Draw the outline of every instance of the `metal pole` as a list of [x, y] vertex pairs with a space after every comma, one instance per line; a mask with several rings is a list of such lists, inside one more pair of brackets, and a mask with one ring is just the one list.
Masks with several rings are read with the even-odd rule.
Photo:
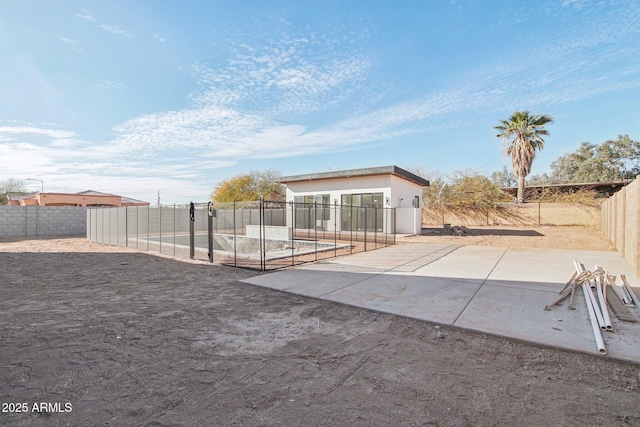
[[174, 202], [173, 211], [173, 255], [175, 258], [176, 254], [176, 205]]
[[208, 204], [208, 254], [209, 262], [213, 264], [213, 255], [214, 257], [213, 250], [213, 206], [211, 201]]
[[395, 246], [396, 242], [396, 220], [397, 218], [396, 213], [396, 209], [394, 206], [393, 211], [393, 243]]
[[190, 259], [194, 259], [195, 257], [195, 228], [194, 230], [195, 222], [195, 204], [192, 202], [190, 202], [190, 213], [189, 211], [190, 229], [189, 231], [190, 235]]
[[264, 271], [264, 266], [263, 237], [263, 230], [262, 213], [263, 203], [262, 198], [259, 203], [259, 239], [260, 261], [260, 267], [261, 271]]
[[119, 241], [119, 235], [120, 237], [119, 230], [120, 232], [119, 225], [119, 208], [115, 208], [116, 210], [116, 246], [120, 246]]
[[350, 253], [353, 253], [353, 206], [351, 201], [350, 208]]
[[234, 239], [233, 237], [234, 247], [234, 266], [237, 266], [237, 260], [236, 239], [236, 203], [234, 200], [233, 205], [233, 233]]
[[367, 251], [367, 207], [363, 207], [364, 211], [364, 224], [363, 228], [364, 230], [364, 251]]
[[377, 237], [377, 208], [374, 207], [373, 209], [374, 215], [374, 248], [377, 249], [377, 242], [378, 244]]
[[159, 204], [158, 206], [159, 216], [159, 252], [162, 253], [162, 208]]
[[538, 206], [538, 225], [541, 225], [541, 213], [540, 206], [541, 208], [541, 204], [539, 201]]
[[147, 251], [149, 251], [150, 247], [150, 206], [147, 206], [147, 229]]
[[317, 203], [318, 202], [314, 201], [314, 219], [313, 223], [314, 229], [314, 237], [315, 245], [314, 256], [316, 262], [318, 258], [318, 252], [317, 225]]
[[292, 220], [291, 227], [292, 225], [291, 238], [291, 265], [293, 266], [295, 263], [294, 243], [295, 239], [295, 203], [296, 202], [292, 201], [290, 202], [292, 213], [292, 217], [291, 215]]
[[337, 257], [337, 201], [334, 201], [334, 257]]
[[125, 246], [128, 247], [128, 206], [125, 206]]

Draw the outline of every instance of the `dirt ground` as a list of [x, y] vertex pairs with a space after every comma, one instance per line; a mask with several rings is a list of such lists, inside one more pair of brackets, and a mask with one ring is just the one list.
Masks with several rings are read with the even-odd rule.
[[[48, 425], [181, 426], [244, 425], [253, 426], [336, 425], [469, 426], [640, 426], [640, 366], [604, 358], [559, 350], [360, 309], [243, 284], [237, 280], [260, 273], [254, 271], [174, 260], [132, 250], [91, 243], [83, 239], [0, 241], [0, 424], [16, 426]], [[500, 238], [466, 237], [438, 237], [484, 245]], [[575, 236], [571, 240], [581, 249], [589, 238], [571, 226]], [[536, 229], [556, 248], [551, 231]], [[524, 237], [506, 235], [511, 243]]]

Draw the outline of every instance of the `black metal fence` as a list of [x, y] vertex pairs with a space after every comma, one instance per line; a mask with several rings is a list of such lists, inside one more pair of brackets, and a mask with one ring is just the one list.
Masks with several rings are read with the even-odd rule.
[[276, 269], [357, 252], [368, 251], [395, 244], [396, 224], [396, 208], [380, 208], [308, 203], [259, 201], [255, 202], [217, 203], [148, 207], [92, 208], [87, 211], [87, 238], [92, 241], [106, 244], [131, 247], [147, 251], [154, 251], [177, 257], [208, 260], [215, 263], [257, 269], [262, 271]]

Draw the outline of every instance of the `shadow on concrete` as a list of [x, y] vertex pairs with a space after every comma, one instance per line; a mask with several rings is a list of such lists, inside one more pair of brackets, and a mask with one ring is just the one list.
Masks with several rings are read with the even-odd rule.
[[[501, 236], [522, 236], [537, 237], [544, 235], [534, 230], [510, 229], [491, 229], [481, 228], [483, 229], [466, 228], [467, 231], [462, 234], [467, 235], [486, 236], [490, 235]], [[421, 235], [452, 235], [452, 231], [437, 227], [426, 228], [422, 228]]]
[[543, 236], [543, 234], [538, 232], [534, 230], [528, 230], [506, 229], [470, 229], [473, 235], [487, 235], [510, 236], [527, 236], [534, 237]]

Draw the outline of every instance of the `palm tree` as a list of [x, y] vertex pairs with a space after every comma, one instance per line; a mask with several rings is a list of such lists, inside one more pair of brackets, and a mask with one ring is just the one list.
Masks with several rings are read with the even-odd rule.
[[553, 122], [553, 118], [548, 115], [530, 114], [530, 111], [516, 111], [508, 120], [500, 120], [500, 125], [493, 128], [501, 132], [496, 135], [497, 138], [501, 138], [507, 143], [506, 154], [511, 157], [512, 169], [514, 174], [518, 179], [517, 203], [524, 203], [524, 197], [525, 177], [530, 173], [532, 164], [536, 154], [536, 151], [541, 150], [544, 146], [543, 136], [550, 135], [544, 126]]

